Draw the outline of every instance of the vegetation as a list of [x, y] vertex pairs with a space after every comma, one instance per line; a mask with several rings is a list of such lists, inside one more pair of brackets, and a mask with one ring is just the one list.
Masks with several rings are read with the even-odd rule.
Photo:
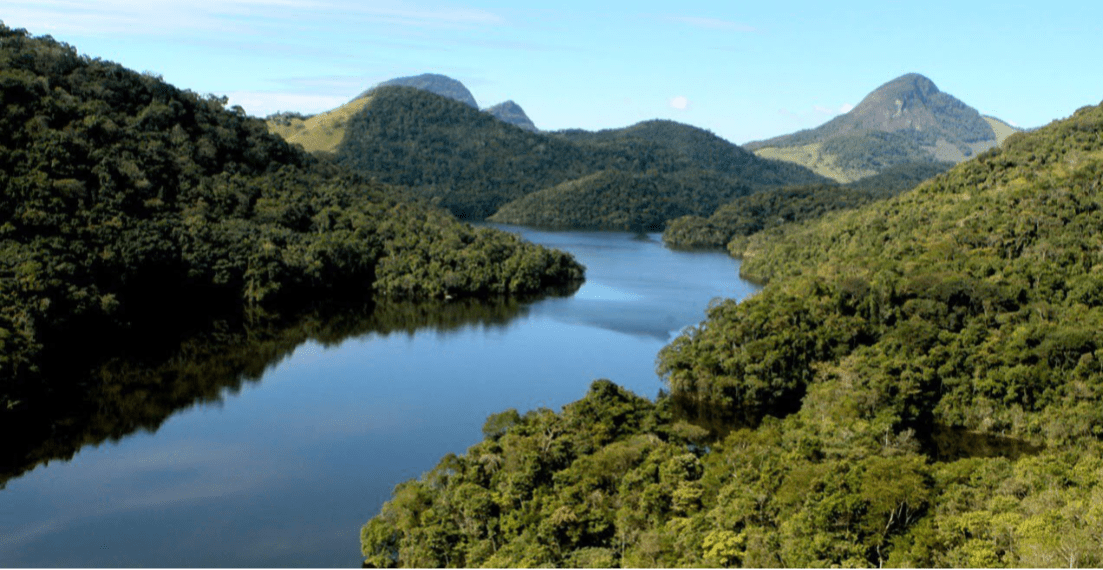
[[746, 147], [763, 156], [791, 161], [842, 182], [849, 182], [900, 164], [951, 160], [959, 162], [1002, 141], [1006, 130], [1001, 127], [999, 136], [994, 130], [1003, 122], [985, 119], [974, 109], [938, 89], [929, 79], [917, 74], [907, 74], [881, 86], [866, 96], [858, 106], [818, 127], [766, 140], [748, 143]]
[[509, 100], [484, 109], [483, 111], [506, 123], [512, 124], [530, 132], [537, 132], [538, 130], [531, 120], [520, 106], [511, 100]]
[[[337, 150], [337, 160], [343, 165], [387, 183], [405, 187], [411, 195], [437, 202], [462, 219], [482, 220], [496, 213], [503, 205], [523, 197], [604, 171], [657, 176], [681, 175], [682, 184], [698, 179], [709, 185], [691, 191], [700, 197], [713, 190], [721, 193], [708, 199], [717, 204], [733, 195], [730, 185], [714, 185], [715, 176], [696, 177], [695, 171], [710, 171], [756, 189], [772, 185], [823, 181], [807, 170], [782, 163], [765, 161], [705, 131], [667, 121], [650, 123], [620, 132], [543, 134], [526, 131], [449, 99], [408, 87], [385, 87], [372, 90], [372, 101], [348, 121], [345, 138]], [[603, 203], [590, 219], [633, 215], [627, 209], [613, 213], [621, 204]], [[546, 198], [526, 205], [555, 211], [567, 206]], [[538, 218], [558, 215], [547, 211], [527, 213]], [[550, 194], [572, 200], [571, 193], [554, 192]], [[648, 204], [646, 208], [667, 209], [663, 204]]]
[[772, 146], [794, 146], [824, 141], [856, 131], [867, 130], [890, 132], [902, 130], [930, 134], [949, 140], [955, 144], [994, 140], [995, 132], [976, 110], [950, 95], [940, 91], [929, 78], [912, 73], [904, 75], [882, 85], [869, 94], [853, 109], [816, 128], [746, 144], [752, 150]]
[[449, 456], [423, 478], [397, 486], [393, 499], [362, 529], [362, 548], [368, 565], [613, 566], [1097, 566], [1103, 564], [1103, 412], [1103, 348], [1098, 333], [1103, 326], [1103, 104], [1031, 133], [1011, 136], [1003, 149], [989, 151], [897, 197], [753, 235], [740, 246], [745, 273], [770, 282], [761, 292], [739, 303], [727, 300], [710, 307], [708, 319], [664, 348], [657, 365], [671, 392], [652, 404], [602, 380], [562, 411], [505, 412], [488, 419], [484, 440], [461, 457]]
[[952, 168], [955, 164], [948, 162], [921, 162], [901, 164], [887, 168], [876, 174], [848, 183], [847, 187], [869, 193], [877, 198], [888, 198], [913, 189], [922, 182], [927, 180]]
[[361, 97], [337, 108], [317, 115], [307, 116], [296, 113], [279, 113], [265, 119], [269, 132], [279, 136], [289, 143], [301, 146], [305, 151], [321, 156], [331, 156], [344, 138], [349, 118], [360, 110], [370, 101], [370, 97]]
[[845, 169], [856, 170], [871, 170], [877, 172], [887, 168], [910, 162], [935, 162], [934, 156], [927, 153], [924, 147], [934, 146], [938, 140], [934, 133], [918, 131], [901, 131], [889, 132], [864, 130], [847, 133], [830, 139], [823, 143], [820, 151], [834, 156], [837, 165]]
[[363, 93], [360, 97], [368, 96], [376, 89], [381, 87], [396, 86], [410, 87], [436, 94], [462, 103], [474, 109], [478, 109], [478, 105], [472, 93], [459, 81], [440, 74], [425, 73], [421, 75], [397, 78], [385, 81]]
[[1011, 135], [1023, 130], [995, 117], [984, 115], [983, 119], [987, 122], [994, 132], [997, 140], [997, 144], [1002, 145], [1004, 140]]
[[712, 211], [723, 201], [752, 192], [751, 188], [731, 178], [709, 171], [685, 171], [664, 175], [606, 170], [527, 195], [503, 206], [488, 220], [501, 223], [563, 228], [649, 232], [662, 231], [668, 220], [691, 214], [706, 214]]
[[678, 248], [723, 248], [734, 239], [741, 238], [781, 225], [816, 219], [831, 211], [856, 208], [874, 201], [887, 198], [911, 189], [920, 182], [948, 169], [951, 165], [947, 163], [910, 163], [890, 168], [881, 173], [844, 186], [824, 184], [803, 186], [792, 186], [743, 196], [717, 209], [707, 219], [698, 215], [690, 215], [672, 220], [664, 232], [663, 239], [666, 244]]
[[206, 314], [217, 304], [239, 311], [259, 307], [276, 308], [313, 296], [436, 298], [522, 293], [581, 279], [582, 269], [569, 255], [526, 244], [511, 234], [462, 224], [440, 209], [402, 201], [394, 191], [312, 157], [269, 134], [263, 121], [248, 118], [240, 108], [224, 109], [225, 99], [178, 90], [153, 76], [134, 73], [115, 64], [80, 56], [69, 46], [0, 25], [0, 414], [25, 402], [24, 394], [39, 390], [42, 362], [70, 358], [89, 338], [110, 337], [113, 331], [139, 325], [163, 306], [187, 306]]
[[[528, 299], [512, 296], [495, 298], [420, 301], [381, 299], [372, 302], [322, 303], [274, 314], [255, 310], [242, 314], [222, 313], [213, 321], [208, 314], [171, 310], [155, 315], [159, 328], [124, 332], [125, 336], [110, 342], [85, 341], [96, 348], [99, 364], [73, 359], [44, 363], [46, 377], [80, 376], [87, 380], [50, 397], [30, 398], [0, 416], [0, 432], [20, 435], [7, 440], [0, 461], [0, 490], [6, 482], [46, 462], [71, 459], [82, 447], [120, 439], [139, 430], [156, 431], [173, 413], [196, 404], [222, 401], [227, 393], [237, 393], [242, 387], [260, 380], [267, 370], [309, 339], [328, 347], [371, 332], [379, 336], [408, 335], [425, 328], [446, 332], [478, 324], [485, 327], [502, 326], [525, 312]], [[540, 292], [540, 297], [573, 293], [580, 284]]]
[[745, 196], [737, 199], [719, 208], [707, 219], [699, 216], [686, 216], [673, 220], [663, 234], [664, 243], [680, 248], [722, 248], [735, 237], [750, 235], [771, 227], [820, 217], [829, 211], [858, 207], [873, 200], [871, 194], [836, 185], [822, 184], [803, 186], [792, 186]]
[[756, 190], [794, 184], [820, 183], [827, 180], [803, 168], [783, 161], [760, 159], [750, 152], [717, 136], [709, 131], [667, 120], [649, 120], [629, 127], [591, 132], [579, 130], [559, 131], [554, 135], [576, 142], [606, 144], [622, 144], [629, 141], [639, 141], [662, 145], [675, 151], [689, 159], [693, 168], [712, 171], [735, 178]]

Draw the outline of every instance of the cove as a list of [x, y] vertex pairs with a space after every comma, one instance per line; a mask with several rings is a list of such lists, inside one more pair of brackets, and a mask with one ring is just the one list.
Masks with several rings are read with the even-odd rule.
[[[101, 437], [79, 436], [74, 452], [61, 452], [8, 478], [0, 492], [0, 566], [230, 566], [359, 567], [358, 528], [377, 512], [395, 485], [430, 470], [446, 453], [460, 453], [479, 440], [486, 416], [508, 409], [558, 408], [583, 396], [593, 379], [607, 378], [643, 396], [654, 397], [662, 386], [653, 369], [657, 352], [685, 327], [702, 321], [711, 298], [744, 298], [758, 288], [738, 278], [738, 262], [719, 252], [676, 252], [663, 247], [657, 234], [556, 232], [501, 226], [537, 243], [569, 251], [587, 267], [587, 280], [579, 289], [531, 301], [379, 306], [339, 316], [309, 317], [285, 331], [245, 331], [237, 348], [210, 350], [188, 346], [194, 362], [177, 355], [148, 374], [125, 362], [115, 374], [143, 378], [116, 389], [127, 396], [105, 394], [113, 427], [100, 429]], [[180, 377], [194, 377], [195, 388], [181, 389]], [[135, 418], [115, 417], [130, 409]]]

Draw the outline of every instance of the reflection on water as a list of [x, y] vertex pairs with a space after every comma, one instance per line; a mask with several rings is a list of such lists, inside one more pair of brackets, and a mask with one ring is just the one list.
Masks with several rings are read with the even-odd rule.
[[62, 396], [32, 398], [38, 406], [26, 406], [3, 416], [3, 434], [20, 434], [18, 438], [8, 436], [0, 462], [0, 490], [11, 479], [42, 463], [58, 459], [70, 459], [82, 446], [117, 440], [140, 429], [153, 433], [172, 414], [200, 403], [210, 404], [221, 401], [226, 394], [238, 394], [246, 382], [255, 382], [304, 343], [311, 340], [323, 347], [336, 345], [348, 338], [373, 333], [384, 337], [394, 333], [414, 334], [418, 330], [455, 331], [470, 327], [499, 330], [511, 320], [527, 313], [528, 303], [538, 299], [568, 296], [578, 290], [579, 285], [550, 289], [541, 296], [441, 302], [389, 302], [333, 305], [311, 308], [289, 317], [268, 316], [260, 319], [228, 317], [211, 321], [206, 327], [173, 346], [152, 346], [146, 342], [139, 352], [130, 347], [125, 354], [106, 358], [104, 363], [83, 371], [70, 365], [54, 374], [84, 376], [83, 390], [75, 390]]
[[757, 289], [738, 280], [738, 263], [720, 253], [678, 253], [663, 248], [656, 235], [534, 231], [512, 228], [533, 241], [572, 252], [587, 268], [587, 280], [580, 288], [537, 300], [329, 307], [276, 318], [227, 318], [159, 339], [135, 338], [128, 355], [117, 355], [91, 374], [70, 377], [87, 398], [55, 398], [2, 426], [9, 437], [0, 459], [5, 488], [0, 493], [0, 566], [295, 566], [359, 566], [358, 530], [389, 497], [394, 485], [430, 470], [446, 453], [459, 453], [479, 440], [486, 416], [508, 409], [558, 408], [583, 396], [594, 378], [608, 378], [643, 396], [653, 397], [662, 386], [654, 371], [655, 356], [677, 331], [704, 318], [707, 302], [718, 296], [742, 298]]
[[952, 428], [936, 424], [933, 429], [930, 437], [922, 441], [924, 453], [935, 461], [948, 462], [966, 458], [978, 458], [1005, 457], [1014, 461], [1023, 456], [1038, 455], [1044, 448], [1023, 440], [976, 432], [958, 428]]

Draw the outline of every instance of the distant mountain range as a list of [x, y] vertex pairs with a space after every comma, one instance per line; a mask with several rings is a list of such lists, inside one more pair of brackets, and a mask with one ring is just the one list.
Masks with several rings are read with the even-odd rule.
[[[380, 83], [365, 91], [348, 103], [330, 111], [310, 116], [293, 113], [279, 113], [266, 118], [270, 131], [282, 137], [289, 142], [300, 144], [307, 152], [335, 153], [339, 144], [343, 140], [348, 119], [367, 105], [377, 89], [388, 87], [410, 87], [432, 93], [457, 101], [475, 109], [479, 109], [475, 98], [462, 82], [443, 75], [427, 73], [421, 75], [391, 79]], [[504, 122], [535, 133], [537, 128], [520, 106], [511, 99], [482, 110], [486, 113]]]
[[[343, 165], [446, 207], [462, 219], [574, 228], [660, 230], [676, 217], [695, 216], [698, 227], [721, 205], [759, 191], [788, 186], [857, 181], [881, 173], [892, 174], [887, 178], [869, 178], [883, 185], [891, 177], [893, 194], [918, 174], [938, 171], [994, 146], [1017, 129], [998, 119], [985, 116], [939, 89], [923, 75], [907, 74], [876, 89], [851, 111], [819, 127], [739, 147], [706, 130], [666, 120], [645, 121], [628, 127], [598, 131], [570, 130], [540, 133], [518, 104], [508, 101], [480, 111], [475, 97], [461, 82], [436, 73], [383, 81], [341, 107], [312, 117], [287, 114], [269, 117], [270, 130], [316, 154], [327, 154]], [[881, 196], [884, 189], [874, 188], [862, 195]], [[831, 201], [826, 195], [814, 200]]]
[[994, 117], [984, 117], [978, 111], [939, 89], [932, 81], [923, 75], [912, 73], [897, 78], [881, 86], [866, 96], [856, 107], [818, 127], [744, 145], [760, 156], [788, 161], [805, 166], [820, 174], [842, 182], [850, 182], [903, 163], [947, 161], [960, 162], [994, 146], [1018, 129]]
[[[477, 102], [469, 90], [459, 81], [443, 75], [427, 73], [415, 76], [392, 79], [381, 83], [360, 96], [369, 95], [375, 88], [393, 86], [403, 86], [412, 87], [449, 98], [479, 109]], [[506, 101], [481, 110], [502, 121], [533, 132], [538, 130], [519, 104], [511, 100]]]
[[439, 74], [427, 73], [415, 76], [396, 78], [382, 82], [361, 94], [360, 97], [368, 96], [377, 88], [392, 86], [401, 86], [412, 87], [431, 92], [458, 101], [476, 109], [479, 107], [472, 93], [458, 80]]
[[482, 110], [497, 118], [502, 121], [532, 132], [539, 131], [520, 106], [510, 99], [506, 101]]
[[[616, 187], [616, 192], [585, 190], [587, 194], [601, 199], [588, 205], [595, 210], [579, 217], [583, 227], [610, 229], [662, 229], [663, 213], [708, 215], [717, 205], [747, 192], [789, 184], [823, 182], [827, 180], [797, 165], [763, 159], [704, 130], [670, 121], [653, 121], [627, 128], [599, 132], [573, 131], [558, 133], [527, 132], [454, 100], [418, 89], [391, 86], [373, 89], [363, 107], [348, 119], [344, 137], [334, 153], [338, 163], [387, 183], [407, 188], [412, 195], [439, 203], [464, 220], [482, 220], [494, 214], [506, 204], [531, 194], [604, 171], [669, 177], [661, 184], [644, 183], [641, 177], [607, 175], [585, 181], [513, 211], [549, 220], [549, 212], [533, 212], [532, 208], [559, 210], [576, 203], [580, 190], [596, 183], [602, 188]], [[665, 206], [656, 211], [635, 201], [616, 198], [627, 193], [646, 193], [658, 199], [695, 206], [688, 210]]]

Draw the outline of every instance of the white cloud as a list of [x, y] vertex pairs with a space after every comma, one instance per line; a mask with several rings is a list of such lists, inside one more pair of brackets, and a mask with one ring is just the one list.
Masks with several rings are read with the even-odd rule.
[[670, 99], [669, 102], [670, 107], [675, 109], [682, 110], [687, 109], [689, 105], [689, 101], [687, 97], [683, 96], [677, 96]]
[[758, 31], [754, 27], [744, 24], [736, 22], [712, 18], [684, 16], [669, 17], [669, 20], [678, 22], [700, 28], [725, 31], [740, 32], [748, 33]]
[[[192, 0], [188, 2], [161, 0], [100, 0], [93, 2], [74, 0], [10, 0], [5, 7], [4, 19], [8, 26], [27, 28], [32, 34], [48, 33], [153, 35], [190, 30], [215, 31], [226, 33], [258, 33], [273, 26], [299, 25], [308, 20], [327, 22], [352, 20], [406, 27], [439, 28], [472, 28], [506, 24], [505, 19], [496, 13], [474, 8], [452, 8], [405, 2], [356, 2], [349, 0]], [[250, 23], [245, 23], [241, 16], [250, 16]]]
[[852, 110], [854, 106], [846, 102], [837, 108], [819, 105], [813, 105], [813, 110], [815, 113], [834, 116], [847, 113]]

